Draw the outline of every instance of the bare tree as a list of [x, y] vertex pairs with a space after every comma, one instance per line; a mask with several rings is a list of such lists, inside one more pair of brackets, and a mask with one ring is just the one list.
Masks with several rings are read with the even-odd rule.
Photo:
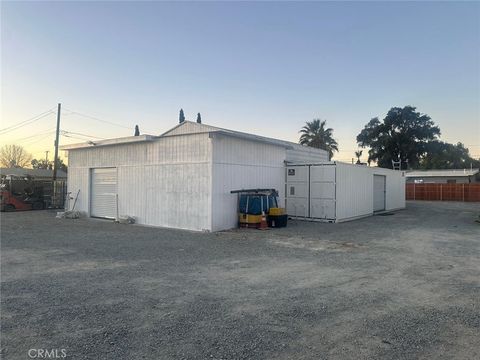
[[1, 166], [10, 168], [17, 167], [26, 167], [30, 165], [32, 159], [32, 155], [25, 150], [22, 146], [14, 145], [4, 145], [0, 150], [0, 162]]

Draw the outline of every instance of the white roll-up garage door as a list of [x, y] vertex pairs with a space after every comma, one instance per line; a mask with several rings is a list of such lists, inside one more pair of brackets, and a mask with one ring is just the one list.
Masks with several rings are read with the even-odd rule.
[[111, 218], [116, 218], [116, 205], [117, 183], [117, 168], [95, 168], [91, 170], [91, 202], [90, 211], [92, 217]]
[[373, 178], [373, 208], [374, 212], [377, 211], [381, 211], [385, 210], [385, 204], [386, 182], [386, 176], [380, 175], [374, 175]]

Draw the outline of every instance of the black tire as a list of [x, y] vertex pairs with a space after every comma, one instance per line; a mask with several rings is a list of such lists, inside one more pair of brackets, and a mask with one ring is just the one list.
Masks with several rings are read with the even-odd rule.
[[39, 201], [32, 203], [32, 209], [35, 210], [42, 210], [44, 209], [44, 205], [43, 202]]
[[16, 210], [15, 206], [11, 204], [6, 204], [4, 208], [4, 211], [7, 212], [12, 212]]

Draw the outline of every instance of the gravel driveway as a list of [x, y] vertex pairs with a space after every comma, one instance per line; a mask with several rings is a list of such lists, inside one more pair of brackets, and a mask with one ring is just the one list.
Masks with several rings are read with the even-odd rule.
[[347, 223], [331, 224], [291, 221], [288, 228], [263, 231], [246, 229], [212, 234], [115, 224], [107, 221], [88, 219], [73, 220], [55, 219], [51, 211], [7, 213], [1, 214], [1, 283], [2, 359], [28, 359], [28, 349], [64, 349], [70, 359], [418, 359], [480, 359], [480, 224], [473, 222], [480, 212], [480, 204], [410, 202], [406, 209], [389, 216], [376, 216]]

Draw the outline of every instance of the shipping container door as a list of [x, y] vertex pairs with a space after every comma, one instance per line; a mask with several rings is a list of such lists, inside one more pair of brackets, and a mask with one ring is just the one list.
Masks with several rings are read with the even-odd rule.
[[112, 219], [116, 217], [116, 207], [117, 185], [117, 168], [96, 168], [91, 170], [91, 191], [90, 214], [93, 217], [108, 218]]
[[336, 168], [335, 164], [326, 164], [322, 165], [312, 165], [310, 168], [310, 217], [313, 218], [331, 220], [335, 220], [336, 216]]
[[373, 208], [374, 212], [377, 211], [384, 211], [385, 209], [385, 201], [386, 195], [385, 197], [386, 189], [386, 176], [380, 175], [374, 175], [373, 178]]
[[309, 217], [309, 166], [287, 166], [286, 171], [286, 211], [289, 216], [298, 217]]

